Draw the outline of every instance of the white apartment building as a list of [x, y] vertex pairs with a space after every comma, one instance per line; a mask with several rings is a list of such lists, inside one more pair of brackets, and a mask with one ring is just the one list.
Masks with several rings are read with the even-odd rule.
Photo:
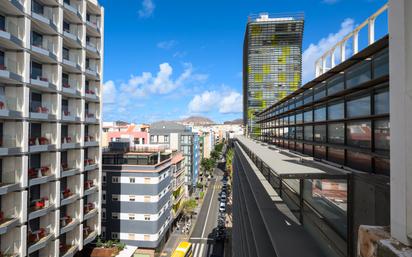
[[103, 9], [96, 0], [0, 0], [0, 256], [39, 256], [43, 257], [72, 256], [93, 240], [100, 233], [101, 187], [101, 148], [99, 144], [101, 136], [103, 44]]

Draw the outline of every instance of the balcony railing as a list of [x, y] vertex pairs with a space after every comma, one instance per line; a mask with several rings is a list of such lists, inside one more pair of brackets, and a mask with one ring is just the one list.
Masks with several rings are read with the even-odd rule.
[[39, 199], [32, 200], [30, 204], [30, 211], [33, 212], [47, 208], [50, 206], [50, 202], [49, 198], [45, 196]]
[[[7, 32], [21, 40], [23, 38], [24, 34], [24, 29], [20, 26], [15, 23], [15, 22], [10, 19], [6, 18], [6, 24], [7, 24], [5, 28], [5, 32]], [[1, 32], [1, 28], [0, 30]]]
[[46, 137], [42, 136], [43, 137], [33, 137], [29, 138], [29, 144], [30, 146], [37, 145], [49, 145], [50, 143], [50, 139]]
[[7, 71], [20, 75], [22, 74], [23, 66], [23, 62], [18, 62], [17, 60], [10, 58], [7, 56], [5, 56], [4, 61], [4, 63], [0, 64], [0, 70]]
[[61, 193], [61, 197], [62, 199], [66, 199], [74, 195], [74, 193], [68, 188], [64, 189]]
[[43, 177], [51, 175], [50, 174], [50, 168], [47, 166], [43, 166], [39, 168], [30, 168], [28, 169], [28, 173], [29, 179], [34, 179]]
[[93, 203], [88, 203], [84, 205], [84, 214], [88, 214], [89, 213], [95, 209], [95, 204]]

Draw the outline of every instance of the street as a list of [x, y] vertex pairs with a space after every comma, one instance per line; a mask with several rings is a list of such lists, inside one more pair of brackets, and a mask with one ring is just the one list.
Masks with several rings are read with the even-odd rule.
[[220, 190], [222, 185], [221, 180], [223, 175], [223, 171], [218, 168], [216, 168], [214, 173], [215, 175], [211, 182], [209, 187], [205, 196], [204, 202], [199, 214], [193, 231], [189, 240], [193, 245], [193, 257], [207, 257], [211, 256], [216, 257], [221, 256], [223, 257], [224, 251], [224, 242], [214, 242], [212, 234], [213, 230], [217, 227], [218, 222], [219, 202], [218, 198]]

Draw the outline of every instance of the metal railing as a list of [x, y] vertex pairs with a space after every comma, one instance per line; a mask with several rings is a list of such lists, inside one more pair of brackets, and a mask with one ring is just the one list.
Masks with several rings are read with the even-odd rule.
[[[352, 49], [349, 53], [351, 57], [359, 52], [359, 32], [364, 28], [368, 27], [368, 46], [375, 42], [375, 22], [378, 17], [388, 11], [388, 3], [384, 4], [380, 9], [359, 25], [351, 32], [327, 51], [320, 57], [315, 61], [315, 76], [317, 77], [323, 74], [337, 65], [335, 55], [337, 50], [341, 51], [340, 52], [340, 63], [344, 62], [347, 58], [347, 44], [352, 38]], [[328, 60], [330, 65], [331, 66], [327, 67]]]

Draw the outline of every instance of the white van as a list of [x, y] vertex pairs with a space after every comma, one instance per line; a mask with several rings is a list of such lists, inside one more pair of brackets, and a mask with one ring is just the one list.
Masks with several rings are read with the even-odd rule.
[[221, 201], [219, 211], [221, 212], [225, 212], [226, 210], [226, 203], [222, 202]]

